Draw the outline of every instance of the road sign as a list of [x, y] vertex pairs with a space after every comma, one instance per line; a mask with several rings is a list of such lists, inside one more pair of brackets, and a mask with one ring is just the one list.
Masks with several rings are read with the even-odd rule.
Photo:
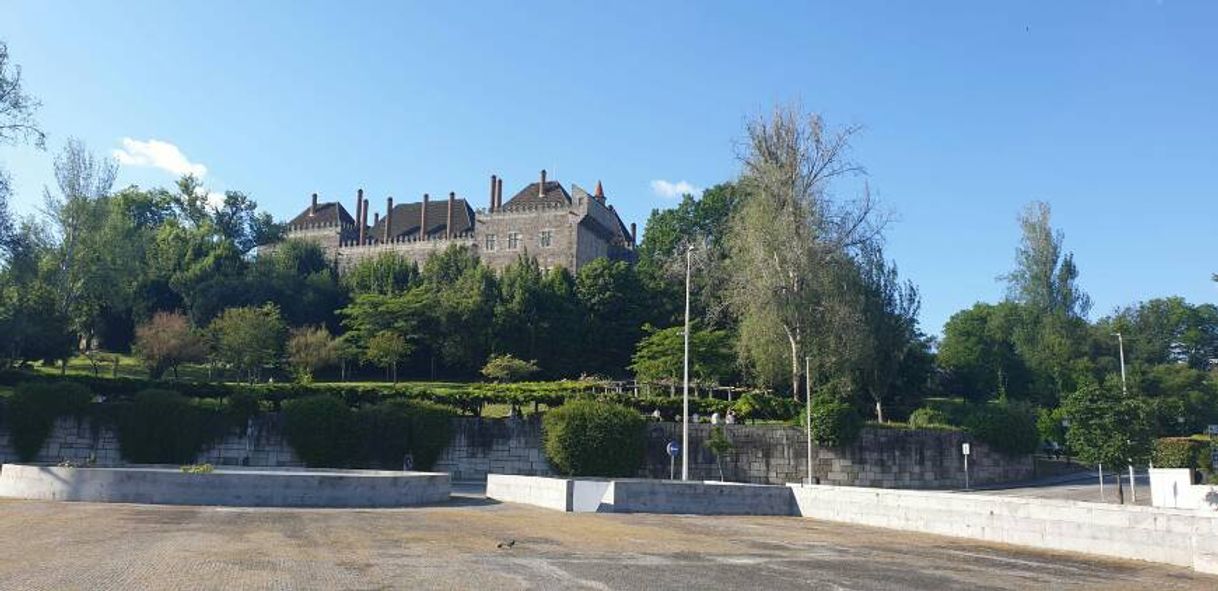
[[970, 447], [970, 443], [964, 442], [966, 443], [962, 443], [962, 454], [968, 456], [966, 455], [970, 455], [971, 448]]
[[680, 452], [680, 444], [675, 441], [671, 441], [667, 444], [666, 451], [670, 456], [675, 458]]
[[670, 458], [670, 480], [675, 480], [675, 460], [680, 451], [680, 445], [675, 441], [671, 441], [666, 445], [666, 450]]

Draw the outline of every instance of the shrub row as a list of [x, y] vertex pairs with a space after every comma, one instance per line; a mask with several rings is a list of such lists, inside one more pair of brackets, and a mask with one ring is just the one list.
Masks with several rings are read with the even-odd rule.
[[[425, 400], [457, 409], [464, 414], [479, 416], [487, 404], [504, 404], [519, 408], [536, 405], [556, 407], [574, 398], [597, 398], [630, 407], [645, 414], [658, 409], [666, 416], [680, 414], [682, 397], [640, 396], [596, 392], [603, 387], [600, 383], [574, 380], [508, 384], [478, 384], [443, 386], [340, 384], [248, 384], [201, 382], [168, 382], [127, 378], [105, 378], [79, 375], [53, 376], [9, 371], [0, 373], [0, 385], [13, 385], [22, 381], [52, 384], [70, 383], [79, 385], [109, 400], [124, 400], [143, 390], [169, 388], [188, 398], [232, 399], [241, 396], [244, 404], [266, 401], [275, 406], [285, 401], [327, 394], [354, 408], [392, 399]], [[690, 411], [705, 415], [732, 410], [742, 419], [775, 420], [792, 420], [802, 409], [800, 403], [788, 397], [749, 392], [734, 401], [706, 398], [690, 398]]]
[[1024, 405], [997, 401], [984, 404], [969, 405], [942, 399], [927, 399], [927, 405], [912, 412], [908, 420], [909, 425], [914, 428], [939, 428], [947, 426], [962, 427], [968, 433], [994, 450], [1009, 455], [1018, 455], [1034, 453], [1040, 444], [1040, 436], [1037, 424], [1037, 417], [1032, 408]]
[[412, 455], [415, 469], [430, 470], [448, 443], [451, 430], [450, 420], [454, 413], [451, 409], [431, 403], [413, 400], [399, 399], [353, 409], [332, 396], [317, 395], [288, 401], [284, 406], [284, 436], [301, 460], [311, 467], [375, 466], [388, 469], [400, 469], [406, 454]]
[[1211, 462], [1211, 455], [1217, 446], [1207, 437], [1194, 436], [1196, 437], [1166, 437], [1155, 440], [1152, 451], [1152, 465], [1157, 468], [1187, 468], [1201, 473], [1207, 482], [1211, 481], [1215, 472]]

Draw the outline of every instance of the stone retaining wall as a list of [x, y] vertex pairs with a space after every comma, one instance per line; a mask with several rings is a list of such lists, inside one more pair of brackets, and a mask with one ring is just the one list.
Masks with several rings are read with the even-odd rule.
[[[853, 446], [840, 449], [813, 447], [813, 476], [824, 484], [894, 488], [954, 488], [963, 487], [963, 459], [960, 453], [962, 433], [866, 428]], [[454, 418], [451, 443], [432, 469], [451, 473], [453, 481], [484, 481], [488, 473], [547, 476], [554, 473], [543, 455], [541, 426], [539, 420]], [[721, 461], [725, 480], [763, 484], [782, 484], [802, 481], [806, 475], [805, 433], [795, 426], [738, 424], [725, 427], [734, 447]], [[200, 455], [197, 462], [220, 466], [237, 465], [280, 467], [300, 466], [301, 462], [285, 442], [277, 415], [262, 415], [245, 433], [233, 433]], [[65, 459], [83, 463], [91, 458], [100, 466], [123, 464], [115, 434], [107, 428], [94, 429], [90, 422], [64, 418], [59, 420], [36, 461], [53, 464]], [[1033, 464], [1031, 456], [1009, 457], [989, 450], [986, 445], [974, 442], [970, 459], [971, 483], [978, 484], [1023, 480], [1033, 477]], [[681, 441], [680, 423], [652, 423], [647, 426], [647, 449], [644, 467], [637, 476], [647, 478], [669, 478], [669, 458], [664, 450], [668, 441]], [[719, 480], [719, 470], [714, 455], [702, 444], [709, 436], [710, 424], [690, 425], [690, 478], [696, 480]], [[6, 431], [0, 425], [0, 462], [19, 461], [9, 444]]]

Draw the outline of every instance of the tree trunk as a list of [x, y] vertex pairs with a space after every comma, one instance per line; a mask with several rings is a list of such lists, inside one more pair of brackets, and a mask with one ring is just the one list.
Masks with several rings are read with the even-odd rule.
[[880, 400], [875, 400], [875, 409], [878, 423], [885, 423], [882, 404]]
[[798, 343], [796, 336], [789, 328], [783, 327], [786, 331], [791, 351], [792, 381], [791, 385], [793, 398], [797, 403], [800, 399], [800, 375]]

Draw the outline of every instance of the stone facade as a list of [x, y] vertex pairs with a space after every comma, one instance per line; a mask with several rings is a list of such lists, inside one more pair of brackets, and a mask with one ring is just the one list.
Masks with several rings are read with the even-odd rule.
[[[842, 449], [813, 447], [813, 476], [824, 484], [894, 488], [958, 488], [963, 486], [962, 433], [866, 428], [853, 446]], [[432, 469], [450, 473], [455, 481], [485, 480], [487, 472], [542, 476], [554, 474], [543, 454], [541, 426], [539, 420], [456, 418], [453, 423], [452, 441]], [[734, 425], [725, 427], [734, 447], [723, 460], [724, 477], [730, 481], [770, 484], [798, 482], [805, 478], [806, 460], [804, 432], [800, 428], [777, 425]], [[263, 415], [244, 433], [232, 434], [200, 455], [197, 462], [217, 465], [300, 466], [300, 461], [282, 438], [277, 415]], [[117, 437], [107, 428], [94, 429], [90, 423], [61, 418], [36, 461], [54, 463], [64, 459], [83, 462], [93, 457], [97, 465], [121, 465]], [[991, 451], [983, 444], [973, 441], [970, 458], [970, 483], [981, 484], [1025, 480], [1034, 476], [1032, 456], [1011, 457]], [[670, 460], [664, 450], [668, 441], [681, 441], [681, 431], [679, 423], [649, 423], [646, 461], [639, 477], [668, 478]], [[690, 436], [690, 478], [698, 480], [715, 480], [720, 477], [714, 456], [703, 444], [709, 435], [710, 424], [692, 425]], [[18, 461], [8, 442], [7, 432], [0, 427], [0, 462]]]
[[[593, 194], [573, 184], [569, 190], [557, 181], [547, 181], [543, 170], [541, 180], [525, 186], [508, 203], [503, 203], [502, 180], [492, 177], [489, 207], [474, 210], [467, 201], [449, 193], [447, 201], [430, 199], [426, 194], [421, 202], [393, 204], [392, 198], [386, 201], [384, 218], [379, 214], [369, 223], [369, 201], [358, 191], [354, 217], [338, 202], [318, 203], [316, 194], [310, 206], [286, 224], [286, 238], [316, 241], [336, 262], [341, 273], [362, 261], [391, 251], [422, 265], [431, 254], [456, 243], [469, 247], [492, 268], [503, 269], [523, 255], [536, 258], [543, 270], [561, 266], [573, 271], [598, 258], [634, 261], [635, 227], [627, 228], [613, 206], [609, 205], [599, 182]], [[273, 252], [275, 244], [263, 248]]]

